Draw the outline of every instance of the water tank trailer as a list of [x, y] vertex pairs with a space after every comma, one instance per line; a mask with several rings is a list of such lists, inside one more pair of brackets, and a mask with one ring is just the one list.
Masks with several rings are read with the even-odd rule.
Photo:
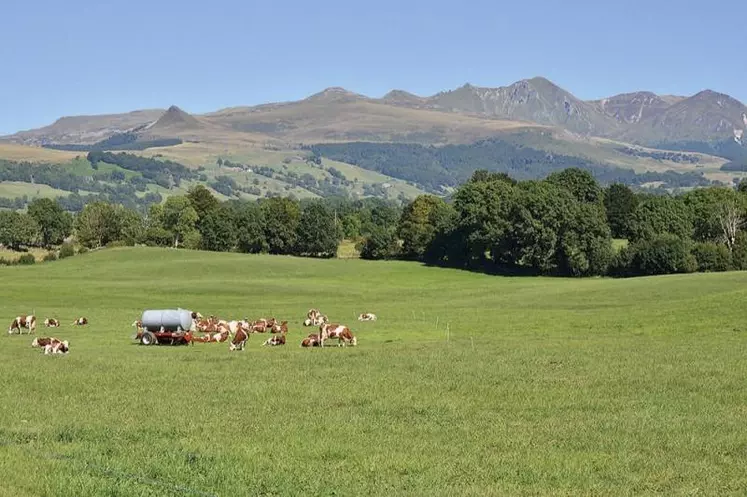
[[192, 342], [192, 335], [191, 330], [193, 322], [192, 311], [179, 308], [180, 309], [150, 310], [145, 310], [142, 315], [141, 320], [142, 327], [134, 338], [138, 340], [144, 345], [149, 345], [165, 343], [176, 344], [187, 344]]

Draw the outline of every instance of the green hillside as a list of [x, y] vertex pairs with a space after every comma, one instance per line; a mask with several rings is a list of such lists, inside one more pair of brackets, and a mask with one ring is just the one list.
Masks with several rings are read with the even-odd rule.
[[[747, 273], [700, 274], [624, 280], [496, 277], [453, 270], [428, 268], [415, 263], [321, 260], [139, 248], [104, 250], [31, 267], [0, 267], [0, 277], [14, 283], [0, 289], [0, 313], [8, 322], [21, 312], [59, 318], [62, 328], [36, 331], [71, 341], [69, 356], [47, 356], [30, 347], [31, 337], [5, 334], [0, 340], [0, 374], [4, 379], [0, 444], [1, 495], [22, 497], [40, 495], [441, 495], [735, 495], [744, 489], [747, 435], [743, 381], [747, 371], [743, 353], [747, 328], [741, 304], [747, 297]], [[229, 352], [227, 344], [197, 344], [191, 347], [141, 347], [131, 341], [132, 323], [144, 310], [179, 306], [227, 318], [274, 316], [290, 323], [287, 347], [261, 347], [266, 336], [252, 336], [244, 352]], [[301, 349], [298, 344], [312, 330], [299, 325], [310, 307], [318, 307], [333, 320], [349, 325], [359, 340], [356, 348]], [[376, 312], [377, 322], [360, 324], [354, 317], [361, 312]], [[78, 329], [69, 325], [78, 316], [87, 316], [92, 324]]]

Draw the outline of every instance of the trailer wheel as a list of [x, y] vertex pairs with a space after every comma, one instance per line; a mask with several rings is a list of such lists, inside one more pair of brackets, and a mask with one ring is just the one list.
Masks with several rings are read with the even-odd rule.
[[155, 336], [152, 332], [148, 331], [144, 331], [142, 335], [140, 340], [142, 345], [151, 345], [156, 344], [157, 340]]

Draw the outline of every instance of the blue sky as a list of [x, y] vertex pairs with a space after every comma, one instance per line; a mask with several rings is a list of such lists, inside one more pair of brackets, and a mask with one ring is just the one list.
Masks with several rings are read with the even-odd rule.
[[379, 97], [394, 87], [425, 96], [469, 82], [481, 86], [500, 86], [542, 74], [584, 100], [643, 89], [664, 93], [689, 95], [706, 88], [727, 93], [747, 103], [747, 61], [744, 57], [747, 34], [747, 2], [726, 0], [689, 7], [683, 2], [653, 0], [616, 2], [542, 0], [514, 2], [464, 0], [460, 2], [385, 0], [373, 2], [212, 0], [208, 2], [149, 0], [108, 1], [6, 0], [0, 10], [0, 135], [45, 125], [64, 115], [99, 114], [176, 105], [196, 114], [230, 106], [299, 99], [333, 85]]

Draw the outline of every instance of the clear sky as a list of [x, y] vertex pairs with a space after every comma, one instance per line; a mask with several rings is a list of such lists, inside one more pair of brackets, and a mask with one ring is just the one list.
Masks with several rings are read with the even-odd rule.
[[686, 96], [707, 88], [727, 93], [747, 103], [747, 1], [694, 2], [665, 0], [606, 2], [583, 0], [486, 1], [392, 0], [365, 1], [299, 0], [212, 0], [208, 1], [130, 0], [123, 2], [100, 0], [4, 0], [0, 9], [0, 135], [49, 124], [63, 115], [98, 114], [177, 105], [196, 114], [230, 106], [299, 99], [333, 85], [376, 97], [395, 87], [425, 96], [469, 82], [481, 86], [502, 86], [524, 78], [543, 75], [581, 98], [591, 99], [639, 89]]

